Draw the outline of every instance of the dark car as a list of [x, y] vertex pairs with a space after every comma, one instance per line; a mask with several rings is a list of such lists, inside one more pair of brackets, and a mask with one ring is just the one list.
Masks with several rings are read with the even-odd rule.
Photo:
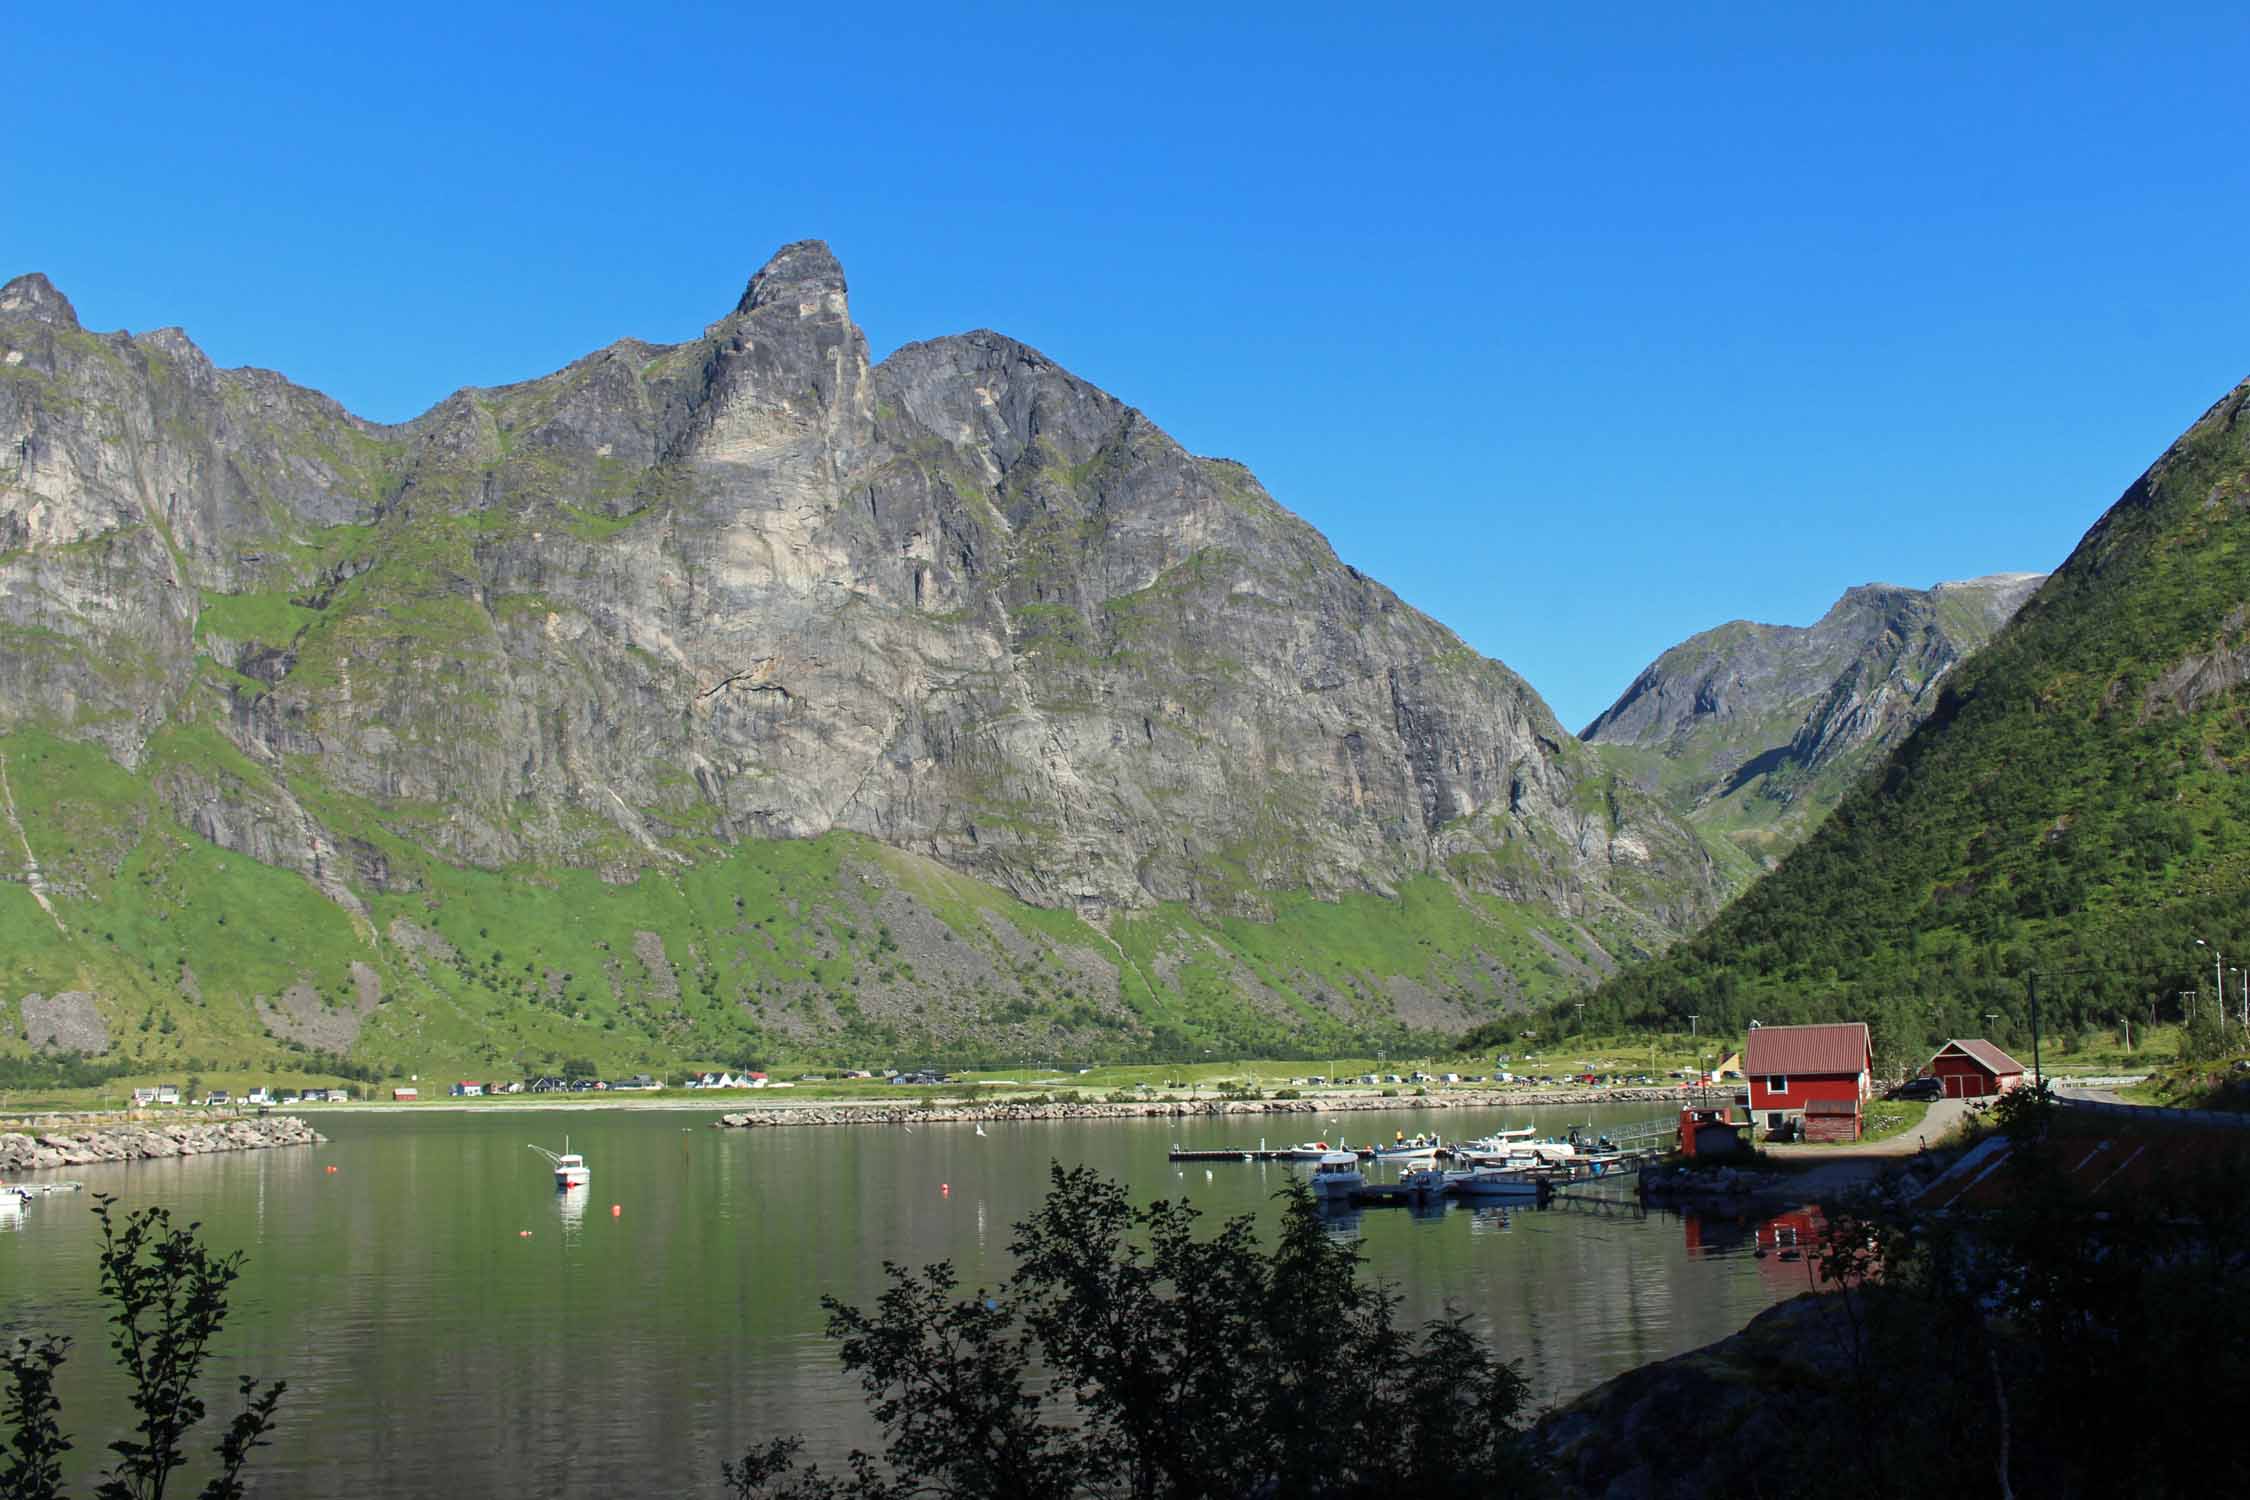
[[1891, 1089], [1886, 1095], [1887, 1099], [1914, 1101], [1934, 1101], [1943, 1097], [1943, 1084], [1938, 1078], [1926, 1076], [1909, 1080]]

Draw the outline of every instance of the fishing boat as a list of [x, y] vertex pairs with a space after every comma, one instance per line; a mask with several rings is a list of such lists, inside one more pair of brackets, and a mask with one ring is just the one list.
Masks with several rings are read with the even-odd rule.
[[1415, 1201], [1442, 1199], [1450, 1191], [1449, 1174], [1435, 1165], [1408, 1169], [1402, 1172], [1399, 1181]]
[[1434, 1133], [1396, 1141], [1392, 1145], [1375, 1147], [1372, 1153], [1375, 1161], [1389, 1163], [1433, 1162], [1445, 1148], [1441, 1137]]
[[1322, 1155], [1314, 1166], [1310, 1181], [1311, 1189], [1317, 1199], [1326, 1202], [1350, 1202], [1365, 1183], [1357, 1154], [1349, 1151], [1332, 1151]]
[[529, 1147], [548, 1159], [553, 1166], [556, 1186], [559, 1192], [589, 1186], [590, 1172], [582, 1155], [570, 1152], [566, 1135], [565, 1151], [559, 1155], [535, 1144]]

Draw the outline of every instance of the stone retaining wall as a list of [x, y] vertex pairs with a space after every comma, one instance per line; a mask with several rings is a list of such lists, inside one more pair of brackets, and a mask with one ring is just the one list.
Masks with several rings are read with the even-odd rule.
[[317, 1143], [326, 1140], [301, 1119], [285, 1116], [219, 1123], [187, 1124], [114, 1125], [75, 1132], [56, 1131], [34, 1135], [0, 1134], [0, 1177], [43, 1169]]
[[1622, 1104], [1680, 1107], [1685, 1099], [1677, 1089], [1633, 1088], [1590, 1094], [1583, 1091], [1529, 1092], [1472, 1095], [1444, 1094], [1425, 1097], [1321, 1096], [1292, 1099], [1159, 1099], [1131, 1102], [1079, 1101], [1036, 1104], [1002, 1102], [921, 1104], [904, 1101], [810, 1105], [775, 1105], [730, 1112], [713, 1123], [719, 1128], [1055, 1120], [1197, 1118], [1410, 1110], [1493, 1109]]

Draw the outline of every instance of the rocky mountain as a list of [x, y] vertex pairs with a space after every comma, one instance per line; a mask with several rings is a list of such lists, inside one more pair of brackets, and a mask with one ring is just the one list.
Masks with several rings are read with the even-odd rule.
[[1991, 639], [2044, 579], [2041, 573], [2007, 573], [1916, 590], [1880, 583], [1850, 589], [1817, 623], [1805, 628], [1736, 621], [1690, 638], [1648, 665], [1619, 699], [1581, 733], [1671, 807], [1715, 835], [1714, 844], [1768, 865], [1812, 829], [1846, 791], [1930, 713], [1945, 675]]
[[108, 1021], [250, 1049], [273, 1039], [385, 1058], [510, 1046], [542, 1055], [609, 1042], [634, 1058], [837, 1047], [1131, 1050], [1462, 1026], [1497, 1007], [1576, 985], [1699, 924], [1724, 888], [1694, 833], [1569, 736], [1527, 684], [1353, 568], [1234, 462], [1191, 456], [1140, 414], [1015, 341], [984, 331], [909, 345], [874, 365], [828, 248], [806, 241], [777, 252], [727, 315], [685, 344], [620, 341], [537, 381], [459, 392], [405, 425], [373, 424], [266, 370], [218, 370], [180, 330], [93, 335], [43, 276], [0, 288], [0, 770], [13, 780], [6, 995], [80, 993]]
[[1693, 941], [1607, 985], [1587, 1009], [1612, 1020], [1700, 1014], [1705, 1032], [1759, 1020], [1870, 1019], [1886, 1064], [1920, 1063], [1934, 1038], [1989, 1035], [2030, 1057], [2033, 984], [2043, 997], [2044, 1046], [2069, 1049], [2084, 1029], [2189, 1017], [2216, 1028], [2218, 982], [2239, 1012], [2237, 974], [2250, 934], [2242, 900], [2250, 879], [2250, 399], [2249, 382], [2215, 404], [2115, 503], [1990, 643], [1944, 675], [1927, 718], [1786, 859]]

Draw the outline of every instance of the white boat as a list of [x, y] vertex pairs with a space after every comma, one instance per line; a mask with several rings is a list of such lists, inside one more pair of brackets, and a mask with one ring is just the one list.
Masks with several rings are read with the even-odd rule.
[[536, 1145], [529, 1147], [546, 1158], [553, 1164], [556, 1188], [563, 1191], [589, 1186], [590, 1173], [583, 1156], [569, 1151], [567, 1136], [564, 1153], [558, 1154]]
[[1440, 1135], [1418, 1135], [1410, 1140], [1400, 1140], [1391, 1145], [1375, 1147], [1373, 1155], [1377, 1161], [1393, 1163], [1434, 1162], [1445, 1146]]
[[1524, 1168], [1496, 1166], [1475, 1166], [1466, 1170], [1446, 1173], [1447, 1190], [1463, 1198], [1526, 1198], [1536, 1196], [1537, 1182], [1530, 1170]]
[[1524, 1126], [1494, 1131], [1487, 1135], [1467, 1142], [1457, 1149], [1461, 1155], [1503, 1155], [1517, 1143], [1531, 1140], [1536, 1135], [1536, 1127]]
[[1357, 1155], [1348, 1151], [1331, 1151], [1323, 1155], [1314, 1166], [1310, 1181], [1316, 1200], [1349, 1202], [1365, 1182]]
[[1283, 1148], [1276, 1153], [1278, 1159], [1296, 1161], [1311, 1161], [1316, 1162], [1331, 1153], [1332, 1149], [1326, 1141], [1314, 1141]]

